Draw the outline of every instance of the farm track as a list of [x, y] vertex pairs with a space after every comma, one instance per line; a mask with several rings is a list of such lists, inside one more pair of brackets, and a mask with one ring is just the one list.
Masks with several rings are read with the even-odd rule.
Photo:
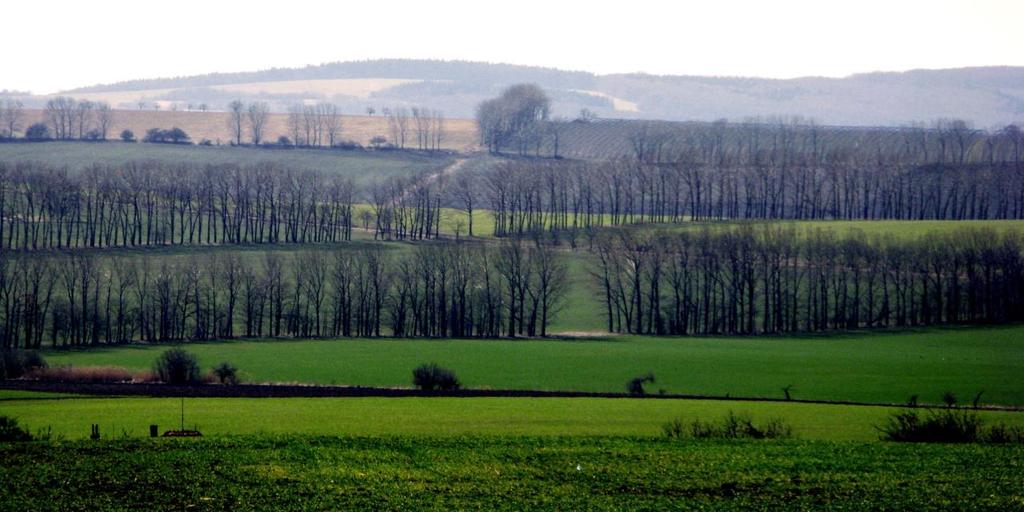
[[[280, 384], [200, 385], [187, 386], [143, 383], [79, 383], [15, 380], [0, 382], [0, 389], [76, 394], [96, 398], [111, 398], [133, 396], [153, 397], [230, 398], [405, 398], [413, 397], [428, 398], [593, 398], [671, 400], [696, 400], [780, 403], [905, 408], [907, 404], [795, 399], [676, 394], [657, 394], [635, 395], [623, 393], [500, 389], [466, 389], [455, 391], [426, 391], [408, 388]], [[1024, 411], [1024, 407], [986, 405], [962, 409], [993, 411], [1019, 412]], [[943, 405], [921, 404], [916, 408], [927, 409], [941, 409]], [[45, 399], [66, 399], [61, 397], [49, 397]], [[17, 398], [12, 400], [34, 400]]]

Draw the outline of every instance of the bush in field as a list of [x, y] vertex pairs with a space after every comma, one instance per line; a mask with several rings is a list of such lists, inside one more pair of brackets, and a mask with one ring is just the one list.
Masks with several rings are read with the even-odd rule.
[[422, 390], [432, 390], [451, 391], [460, 389], [460, 384], [454, 372], [453, 371], [442, 367], [434, 363], [422, 364], [413, 370], [413, 384], [418, 388]]
[[883, 440], [902, 442], [966, 443], [975, 442], [983, 439], [983, 422], [977, 413], [949, 407], [941, 410], [931, 410], [922, 415], [917, 409], [910, 409], [894, 413], [889, 419], [888, 423], [879, 428]]
[[2, 369], [0, 369], [0, 378], [7, 379], [15, 379], [23, 376], [30, 371], [47, 367], [46, 361], [39, 353], [34, 351], [12, 350], [4, 350], [0, 356], [2, 360]]
[[643, 376], [636, 377], [627, 382], [626, 387], [627, 391], [630, 395], [641, 396], [646, 394], [644, 387], [645, 383], [655, 383], [655, 378], [654, 374], [649, 372], [649, 373]]
[[223, 362], [213, 368], [213, 373], [221, 384], [229, 384], [233, 385], [238, 383], [237, 372], [237, 368], [227, 362]]
[[49, 129], [47, 125], [43, 123], [37, 123], [30, 126], [25, 132], [25, 138], [29, 140], [39, 141], [44, 140], [49, 140], [51, 137]]
[[670, 438], [680, 438], [688, 436], [696, 439], [709, 438], [734, 439], [775, 439], [792, 437], [792, 427], [779, 419], [771, 418], [762, 423], [757, 423], [750, 417], [746, 415], [738, 415], [730, 411], [720, 423], [704, 422], [698, 419], [693, 421], [687, 430], [681, 420], [676, 419], [663, 425], [663, 433]]
[[129, 129], [126, 129], [121, 132], [120, 137], [123, 142], [131, 143], [135, 141], [135, 135], [133, 131]]
[[200, 382], [202, 378], [199, 365], [196, 356], [180, 348], [174, 348], [166, 351], [158, 358], [154, 365], [154, 373], [160, 381], [169, 384], [190, 384]]
[[31, 441], [32, 437], [31, 434], [19, 426], [15, 418], [13, 418], [6, 416], [0, 416], [0, 442], [18, 442]]

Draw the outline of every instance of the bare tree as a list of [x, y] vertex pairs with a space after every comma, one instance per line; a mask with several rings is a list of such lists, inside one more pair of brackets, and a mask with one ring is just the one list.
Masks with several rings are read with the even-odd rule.
[[328, 146], [333, 148], [340, 140], [342, 125], [342, 118], [339, 110], [336, 105], [328, 103], [323, 103], [318, 105], [320, 112], [323, 117], [323, 123], [327, 138]]
[[386, 112], [392, 142], [397, 148], [401, 149], [405, 147], [405, 142], [408, 135], [409, 123], [409, 111], [403, 107], [388, 109]]
[[61, 96], [47, 100], [45, 112], [48, 120], [54, 131], [54, 136], [56, 139], [65, 140], [72, 138], [75, 124], [75, 118], [76, 102], [73, 98]]
[[258, 146], [262, 140], [264, 131], [269, 114], [269, 105], [265, 102], [254, 102], [249, 105], [248, 110], [248, 117], [252, 140], [253, 144]]
[[109, 104], [105, 102], [99, 102], [96, 108], [97, 120], [100, 137], [103, 141], [107, 139], [109, 129], [113, 119], [113, 112]]
[[228, 120], [228, 126], [233, 136], [235, 145], [241, 145], [242, 138], [245, 120], [245, 106], [240, 100], [233, 100], [228, 106], [230, 116]]
[[21, 122], [23, 118], [23, 105], [21, 101], [17, 100], [7, 100], [4, 108], [0, 112], [0, 118], [6, 131], [7, 138], [14, 138], [14, 133], [21, 128]]

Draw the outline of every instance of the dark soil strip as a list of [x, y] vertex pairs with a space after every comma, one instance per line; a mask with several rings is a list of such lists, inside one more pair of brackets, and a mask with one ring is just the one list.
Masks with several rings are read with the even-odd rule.
[[[452, 397], [463, 398], [486, 397], [531, 398], [679, 399], [748, 402], [771, 402], [882, 407], [908, 407], [904, 404], [792, 399], [674, 394], [651, 394], [639, 396], [624, 393], [560, 391], [468, 389], [453, 391], [427, 391], [405, 388], [354, 387], [346, 386], [244, 384], [238, 385], [190, 385], [186, 386], [146, 383], [78, 383], [20, 380], [0, 381], [0, 389], [78, 394], [94, 396], [118, 397], [131, 396], [162, 397], [253, 398], [378, 397]], [[1022, 407], [990, 405], [978, 407], [983, 410], [1008, 411], [1024, 411]], [[942, 408], [938, 405], [919, 405], [920, 408]]]

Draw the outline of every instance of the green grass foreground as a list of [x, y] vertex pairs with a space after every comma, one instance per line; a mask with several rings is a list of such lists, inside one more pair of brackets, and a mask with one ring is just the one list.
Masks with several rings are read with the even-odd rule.
[[[921, 403], [941, 403], [942, 393], [952, 391], [962, 404], [970, 404], [977, 392], [982, 392], [981, 404], [1024, 405], [1024, 326], [943, 328], [895, 332], [860, 332], [822, 336], [666, 338], [629, 336], [573, 340], [390, 340], [238, 341], [181, 345], [197, 355], [204, 371], [225, 360], [240, 368], [242, 379], [249, 382], [289, 382], [396, 387], [411, 387], [411, 370], [421, 363], [434, 362], [455, 370], [464, 386], [472, 388], [623, 392], [628, 379], [653, 371], [658, 381], [647, 386], [648, 392], [720, 396], [784, 398], [782, 388], [792, 385], [791, 394], [796, 399], [857, 401], [875, 403], [904, 403], [915, 394]], [[148, 370], [166, 345], [133, 346], [45, 352], [50, 365], [118, 365], [133, 369]]]
[[0, 502], [5, 510], [418, 510], [489, 509], [634, 510], [639, 509], [792, 510], [802, 509], [1017, 510], [1024, 506], [1023, 447], [834, 443], [799, 441], [673, 441], [651, 438], [562, 438], [480, 437], [458, 438], [389, 437], [385, 438], [267, 436], [192, 440], [143, 440], [0, 445]]
[[[666, 399], [662, 400], [587, 398], [374, 398], [185, 398], [185, 427], [198, 429], [208, 436], [247, 434], [290, 434], [379, 436], [400, 435], [447, 436], [481, 435], [502, 436], [661, 436], [663, 424], [679, 417], [687, 425], [696, 419], [718, 422], [731, 411], [761, 421], [777, 417], [792, 427], [798, 439], [872, 442], [880, 439], [879, 428], [897, 408], [886, 407], [764, 402]], [[14, 417], [31, 433], [49, 430], [53, 435], [68, 439], [87, 438], [92, 424], [98, 424], [104, 438], [138, 437], [149, 436], [149, 425], [156, 424], [162, 431], [179, 428], [181, 400], [177, 398], [85, 398], [8, 400], [0, 402], [0, 414]], [[986, 411], [980, 413], [985, 422], [1024, 426], [1024, 412]]]

